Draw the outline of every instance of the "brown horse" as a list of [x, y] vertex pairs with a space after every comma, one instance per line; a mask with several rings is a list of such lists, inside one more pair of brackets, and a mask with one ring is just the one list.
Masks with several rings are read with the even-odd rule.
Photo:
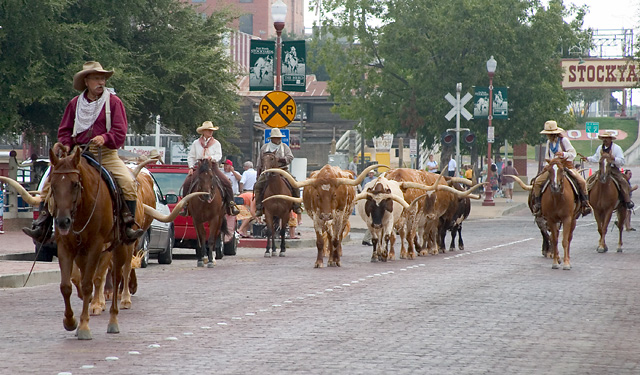
[[[190, 215], [193, 219], [194, 226], [196, 230], [198, 238], [198, 248], [196, 249], [197, 263], [198, 268], [204, 266], [203, 258], [206, 253], [208, 258], [207, 266], [211, 268], [215, 266], [215, 261], [212, 254], [212, 247], [215, 247], [216, 259], [221, 259], [223, 255], [222, 251], [221, 234], [229, 234], [225, 217], [225, 207], [220, 182], [214, 169], [218, 169], [217, 163], [213, 162], [207, 158], [199, 161], [193, 176], [193, 185], [189, 192], [204, 192], [209, 194], [200, 197], [189, 204], [188, 209]], [[205, 223], [207, 223], [209, 228], [209, 236], [206, 232]]]
[[608, 226], [613, 212], [617, 210], [617, 224], [619, 231], [619, 236], [617, 252], [622, 252], [622, 235], [624, 224], [628, 212], [624, 203], [619, 197], [619, 193], [615, 183], [612, 177], [612, 168], [616, 168], [613, 164], [614, 159], [610, 154], [604, 153], [600, 159], [598, 173], [590, 177], [588, 185], [589, 202], [592, 207], [597, 224], [600, 237], [597, 252], [602, 253], [609, 251], [605, 241]]
[[[564, 250], [563, 269], [570, 270], [570, 245], [577, 220], [580, 214], [581, 206], [579, 201], [575, 194], [566, 171], [565, 159], [555, 158], [547, 161], [548, 165], [543, 169], [548, 171], [547, 187], [541, 194], [541, 214], [536, 220], [545, 242], [548, 238], [548, 248], [553, 258], [552, 269], [558, 269], [560, 264], [558, 245], [560, 228], [563, 227], [562, 245]], [[527, 185], [516, 176], [510, 175], [526, 190], [532, 191], [532, 185]], [[530, 209], [532, 206], [532, 192], [529, 197]], [[545, 243], [543, 242], [543, 256], [545, 254]]]
[[[286, 249], [285, 244], [285, 235], [293, 204], [291, 201], [280, 199], [266, 200], [269, 196], [280, 195], [291, 196], [291, 191], [283, 176], [273, 173], [266, 173], [266, 184], [263, 195], [265, 219], [269, 232], [269, 236], [266, 248], [265, 257], [276, 256], [276, 247], [275, 243], [276, 231], [278, 228], [281, 240], [279, 256], [284, 257]], [[275, 153], [265, 152], [261, 158], [261, 164], [264, 170], [272, 168], [278, 168], [279, 164]], [[270, 243], [271, 245], [271, 256], [270, 253]]]

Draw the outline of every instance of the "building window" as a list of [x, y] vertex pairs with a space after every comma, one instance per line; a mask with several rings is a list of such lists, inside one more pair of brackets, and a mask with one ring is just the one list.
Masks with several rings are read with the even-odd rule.
[[239, 18], [239, 31], [243, 32], [244, 33], [252, 35], [253, 33], [253, 14], [245, 14]]

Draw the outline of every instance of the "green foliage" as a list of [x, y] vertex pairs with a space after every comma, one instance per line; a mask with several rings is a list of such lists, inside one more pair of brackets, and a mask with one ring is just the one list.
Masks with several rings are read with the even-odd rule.
[[208, 119], [221, 126], [221, 137], [234, 136], [239, 100], [235, 92], [235, 77], [232, 71], [232, 63], [225, 52], [223, 38], [232, 17], [227, 11], [220, 11], [207, 18], [196, 13], [193, 8], [176, 0], [121, 0], [116, 2], [109, 0], [78, 1], [66, 0], [42, 0], [28, 4], [21, 0], [3, 0], [0, 4], [0, 74], [4, 78], [0, 83], [0, 133], [25, 132], [29, 135], [44, 133], [55, 135], [65, 105], [76, 93], [71, 86], [72, 75], [80, 70], [84, 61], [95, 60], [116, 72], [107, 84], [114, 88], [125, 104], [131, 129], [144, 133], [146, 127], [154, 123], [157, 115], [161, 116], [163, 125], [185, 135], [193, 135], [196, 127]]
[[[560, 83], [562, 73], [559, 61], [566, 50], [586, 34], [581, 29], [585, 8], [565, 8], [561, 0], [551, 0], [547, 7], [535, 0], [454, 0], [445, 2], [437, 0], [385, 0], [373, 2], [368, 0], [317, 0], [314, 5], [327, 14], [312, 43], [323, 46], [315, 58], [316, 64], [325, 64], [331, 79], [329, 87], [340, 114], [348, 118], [362, 120], [368, 137], [386, 132], [403, 132], [417, 136], [429, 144], [437, 143], [443, 130], [454, 126], [443, 117], [452, 107], [443, 97], [448, 92], [455, 93], [456, 82], [463, 82], [463, 95], [474, 86], [488, 86], [489, 80], [486, 69], [486, 62], [492, 54], [498, 62], [493, 85], [497, 87], [509, 86], [510, 120], [494, 120], [495, 134], [514, 143], [523, 142], [536, 143], [539, 138], [539, 130], [547, 119], [554, 119], [564, 124], [575, 121], [565, 112], [569, 101]], [[487, 120], [475, 120], [463, 124], [477, 133], [479, 144], [486, 143]], [[574, 17], [570, 24], [563, 20]]]

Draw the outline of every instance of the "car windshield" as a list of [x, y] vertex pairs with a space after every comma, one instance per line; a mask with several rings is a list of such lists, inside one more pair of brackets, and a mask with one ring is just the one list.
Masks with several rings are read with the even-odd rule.
[[160, 188], [164, 194], [174, 194], [178, 195], [181, 187], [186, 177], [186, 173], [172, 173], [156, 172], [152, 172], [152, 173]]

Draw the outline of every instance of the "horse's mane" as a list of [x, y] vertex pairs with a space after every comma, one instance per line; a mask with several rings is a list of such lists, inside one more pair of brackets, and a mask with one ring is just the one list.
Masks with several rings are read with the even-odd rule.
[[198, 174], [205, 173], [211, 170], [212, 172], [214, 168], [217, 168], [217, 163], [215, 163], [208, 159], [204, 159], [200, 161], [200, 162], [197, 170]]

